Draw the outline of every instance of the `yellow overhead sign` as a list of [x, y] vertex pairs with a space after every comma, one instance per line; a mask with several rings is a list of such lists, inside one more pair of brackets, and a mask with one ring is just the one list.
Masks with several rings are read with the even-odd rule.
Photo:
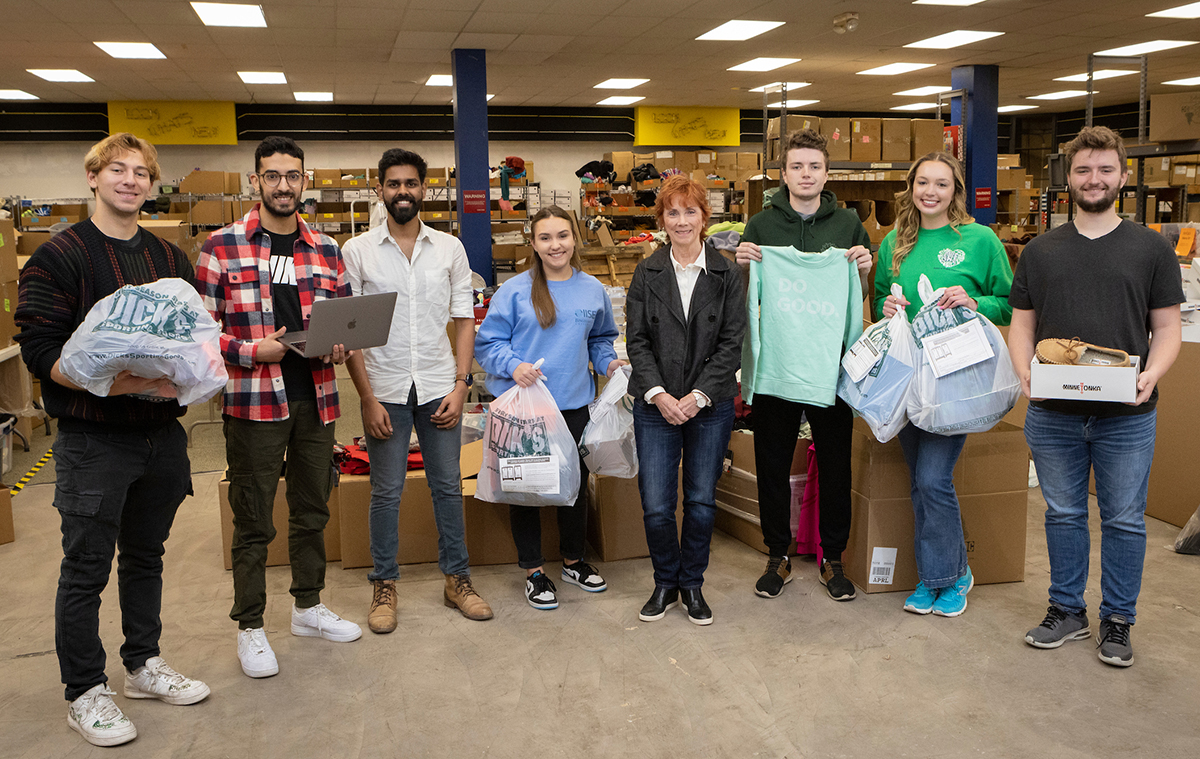
[[635, 118], [634, 145], [671, 146], [740, 146], [740, 113], [739, 108], [670, 106], [637, 106]]
[[233, 145], [237, 143], [236, 120], [234, 103], [222, 101], [117, 101], [108, 103], [109, 133], [129, 132], [156, 145], [172, 144], [185, 145]]

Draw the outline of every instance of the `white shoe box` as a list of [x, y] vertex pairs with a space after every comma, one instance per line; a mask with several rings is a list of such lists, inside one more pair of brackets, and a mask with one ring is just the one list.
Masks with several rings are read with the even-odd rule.
[[1136, 400], [1138, 375], [1140, 371], [1140, 356], [1130, 356], [1131, 366], [1125, 367], [1060, 365], [1040, 363], [1035, 355], [1031, 362], [1031, 397], [1037, 399], [1059, 399], [1122, 402], [1128, 403]]

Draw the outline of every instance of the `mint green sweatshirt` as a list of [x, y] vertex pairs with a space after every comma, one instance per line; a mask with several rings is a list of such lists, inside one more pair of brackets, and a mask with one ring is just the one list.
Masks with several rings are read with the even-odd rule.
[[744, 401], [751, 404], [756, 393], [825, 408], [835, 403], [840, 364], [845, 348], [856, 340], [862, 332], [862, 289], [856, 265], [845, 258], [845, 248], [830, 248], [820, 253], [801, 252], [792, 247], [762, 247], [762, 261], [750, 263], [748, 294], [748, 331], [743, 347], [741, 388]]
[[889, 294], [892, 282], [899, 282], [909, 303], [906, 312], [910, 321], [923, 305], [918, 294], [918, 281], [921, 274], [926, 274], [935, 289], [959, 285], [979, 304], [978, 312], [997, 326], [1009, 325], [1012, 311], [1008, 298], [1012, 282], [1012, 271], [1003, 245], [990, 228], [976, 223], [971, 223], [954, 230], [949, 225], [933, 230], [920, 229], [916, 245], [903, 260], [898, 277], [892, 275], [892, 254], [896, 244], [896, 230], [889, 232], [880, 245], [875, 280], [873, 311], [877, 318], [882, 318], [882, 304]]

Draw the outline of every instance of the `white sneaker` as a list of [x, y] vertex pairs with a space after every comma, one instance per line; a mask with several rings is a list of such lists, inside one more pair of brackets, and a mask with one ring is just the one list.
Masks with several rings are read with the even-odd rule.
[[136, 728], [113, 701], [111, 696], [116, 694], [107, 688], [104, 683], [92, 688], [69, 704], [67, 717], [68, 725], [82, 735], [89, 743], [99, 746], [115, 746], [132, 741], [137, 735]]
[[321, 604], [302, 610], [293, 606], [291, 622], [291, 631], [293, 635], [305, 637], [321, 637], [332, 642], [349, 642], [359, 639], [363, 633], [357, 624], [343, 619]]
[[175, 671], [160, 657], [155, 656], [147, 660], [144, 666], [132, 673], [127, 673], [125, 680], [124, 695], [132, 699], [145, 699], [154, 698], [173, 705], [185, 705], [197, 703], [210, 695], [210, 688], [203, 682], [186, 677]]
[[270, 646], [263, 628], [239, 629], [238, 638], [238, 657], [245, 675], [252, 678], [264, 678], [278, 674], [279, 669], [276, 657]]

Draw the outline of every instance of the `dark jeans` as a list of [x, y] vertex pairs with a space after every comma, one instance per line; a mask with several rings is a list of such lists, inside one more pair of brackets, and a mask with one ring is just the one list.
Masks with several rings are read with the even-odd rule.
[[[559, 532], [560, 552], [564, 559], [581, 560], [585, 556], [587, 505], [586, 501], [588, 470], [580, 455], [579, 462], [581, 472], [579, 493], [573, 505], [556, 507]], [[516, 505], [510, 505], [510, 519], [513, 537], [518, 551], [519, 566], [523, 569], [532, 569], [544, 565], [541, 542], [541, 522], [542, 508]], [[589, 420], [589, 411], [586, 406], [581, 408], [561, 411], [574, 440], [578, 443]]]
[[105, 653], [99, 634], [100, 596], [108, 581], [115, 549], [120, 549], [117, 561], [119, 599], [124, 639], [120, 652], [124, 666], [131, 672], [160, 653], [162, 577], [164, 549], [178, 506], [192, 492], [186, 433], [177, 421], [153, 431], [109, 433], [60, 431], [54, 444], [57, 476], [54, 504], [61, 516], [63, 555], [55, 608], [55, 642], [66, 699], [71, 702], [96, 685], [107, 682]]
[[[700, 411], [683, 425], [673, 425], [666, 421], [656, 407], [639, 399], [633, 409], [639, 468], [638, 481], [644, 514], [645, 529], [657, 587], [697, 589], [703, 585], [703, 575], [708, 565], [711, 537], [716, 514], [715, 487], [720, 475], [734, 420], [734, 400], [730, 398]], [[682, 535], [677, 532], [675, 513], [677, 500], [678, 474], [682, 458], [684, 491]]]
[[819, 528], [823, 557], [832, 561], [839, 560], [848, 543], [851, 521], [850, 470], [853, 412], [840, 397], [832, 407], [819, 407], [790, 401], [767, 395], [756, 395], [753, 402], [754, 442], [761, 524], [765, 544], [772, 556], [784, 556], [793, 538], [790, 527], [790, 507], [791, 501], [790, 470], [802, 418], [805, 414], [812, 429], [819, 476]]
[[230, 614], [242, 630], [262, 627], [266, 604], [266, 564], [268, 545], [275, 537], [273, 505], [286, 454], [286, 494], [289, 510], [288, 548], [292, 577], [291, 592], [299, 609], [320, 604], [320, 592], [324, 587], [326, 564], [324, 532], [330, 516], [327, 503], [333, 486], [332, 449], [335, 439], [334, 423], [322, 424], [315, 401], [291, 402], [289, 419], [278, 421], [254, 421], [224, 416], [230, 504], [233, 513], [232, 564], [235, 600]]

